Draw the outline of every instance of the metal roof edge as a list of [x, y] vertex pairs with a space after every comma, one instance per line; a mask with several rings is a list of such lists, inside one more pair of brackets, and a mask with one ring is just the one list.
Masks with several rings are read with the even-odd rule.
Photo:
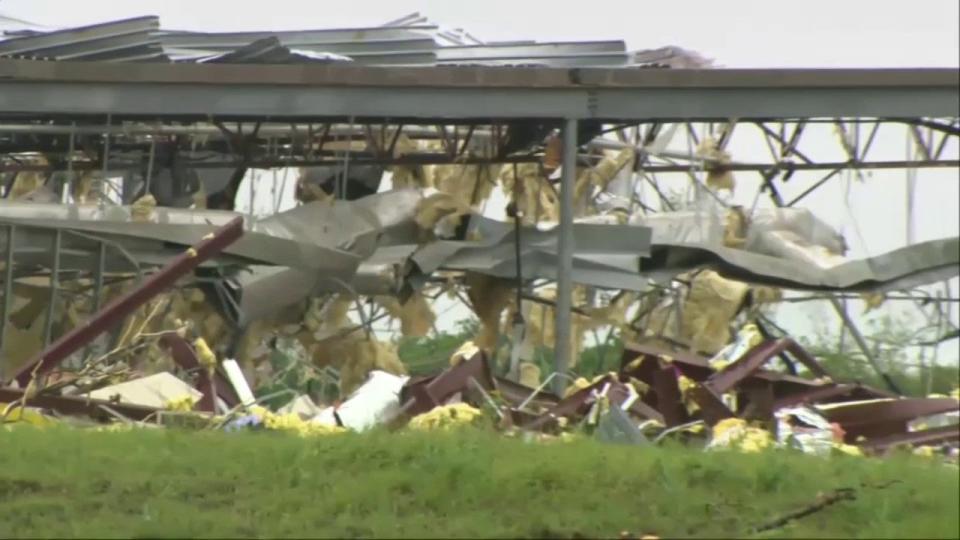
[[133, 63], [86, 62], [80, 63], [1, 59], [0, 64], [0, 80], [6, 82], [25, 81], [79, 82], [168, 83], [298, 86], [397, 87], [565, 88], [576, 89], [603, 88], [797, 88], [838, 88], [861, 89], [867, 87], [937, 88], [960, 91], [960, 73], [954, 68], [824, 69], [716, 69], [642, 70], [586, 68], [569, 69], [553, 68], [469, 67], [381, 67], [350, 65], [224, 65], [160, 64], [140, 65]]

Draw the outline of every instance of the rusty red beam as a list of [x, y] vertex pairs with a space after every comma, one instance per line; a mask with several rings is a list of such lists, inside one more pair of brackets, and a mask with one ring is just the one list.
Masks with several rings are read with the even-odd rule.
[[[535, 389], [510, 380], [502, 377], [495, 377], [495, 388], [499, 391], [503, 398], [513, 406], [517, 406], [533, 394]], [[554, 394], [546, 390], [539, 390], [529, 403], [530, 405], [548, 408], [556, 405], [561, 399]]]
[[898, 434], [870, 439], [858, 444], [865, 449], [877, 452], [881, 452], [891, 447], [904, 444], [913, 445], [934, 445], [952, 442], [960, 442], [960, 423], [941, 427]]
[[[48, 409], [64, 415], [83, 416], [101, 420], [108, 420], [114, 417], [101, 407], [107, 407], [131, 420], [140, 421], [161, 410], [151, 407], [121, 403], [104, 400], [96, 400], [73, 396], [63, 396], [41, 393], [27, 399], [26, 406]], [[7, 403], [22, 399], [24, 395], [24, 389], [0, 388], [0, 402]]]
[[197, 406], [202, 411], [215, 412], [215, 400], [212, 396], [219, 396], [228, 407], [234, 407], [240, 403], [227, 378], [218, 370], [214, 371], [212, 380], [200, 364], [193, 348], [185, 339], [174, 332], [167, 332], [160, 337], [161, 344], [169, 348], [173, 359], [177, 365], [186, 371], [197, 374], [198, 380], [197, 388], [204, 394]]
[[673, 427], [689, 421], [689, 416], [683, 403], [675, 368], [671, 365], [655, 370], [653, 377], [652, 384], [648, 383], [651, 387], [656, 397], [656, 407], [663, 417], [666, 427]]
[[145, 279], [143, 283], [106, 306], [90, 319], [59, 338], [25, 364], [14, 377], [23, 386], [27, 384], [34, 373], [42, 374], [57, 366], [71, 354], [91, 341], [154, 297], [173, 285], [181, 277], [194, 269], [200, 264], [219, 253], [243, 235], [243, 218], [238, 216], [199, 242], [170, 261], [157, 272]]
[[832, 378], [826, 370], [816, 359], [816, 358], [807, 351], [799, 344], [790, 338], [786, 338], [788, 343], [786, 349], [790, 354], [818, 378]]
[[737, 359], [720, 371], [710, 376], [706, 384], [713, 392], [719, 395], [728, 391], [759, 369], [773, 357], [787, 349], [786, 339], [780, 339], [762, 343], [746, 352], [741, 358]]
[[811, 389], [786, 396], [775, 401], [774, 406], [775, 410], [782, 408], [814, 403], [833, 398], [850, 394], [856, 387], [855, 385], [845, 384], [830, 384], [820, 387], [811, 388]]
[[895, 394], [856, 383], [848, 384], [828, 384], [814, 387], [784, 396], [776, 400], [774, 404], [774, 410], [786, 407], [816, 403], [828, 403], [834, 401], [845, 401], [887, 398], [896, 398]]
[[960, 410], [957, 400], [950, 398], [909, 398], [844, 405], [821, 410], [821, 414], [829, 421], [838, 423], [846, 432], [845, 439], [849, 442], [855, 442], [858, 436], [862, 436], [868, 439], [879, 438], [906, 433], [908, 422], [918, 418]]
[[[658, 369], [659, 359], [669, 355], [671, 362], [684, 375], [692, 380], [701, 382], [706, 380], [716, 372], [709, 364], [707, 359], [686, 351], [665, 349], [647, 344], [640, 344], [630, 343], [625, 348], [621, 368], [624, 374], [633, 376], [649, 384], [653, 382], [653, 373]], [[781, 391], [788, 388], [796, 389], [815, 388], [822, 386], [822, 384], [809, 379], [769, 370], [757, 369], [747, 379], [753, 378], [773, 382], [777, 390]], [[627, 369], [628, 364], [637, 357], [641, 358], [640, 366], [633, 369]], [[788, 340], [783, 346], [790, 345]]]
[[789, 352], [812, 373], [818, 377], [829, 377], [827, 371], [808, 353], [798, 344], [790, 338], [782, 338], [777, 340], [769, 341], [760, 344], [750, 350], [725, 368], [710, 377], [707, 384], [716, 394], [722, 394], [728, 391], [747, 378], [753, 375], [774, 357], [784, 352]]
[[[621, 406], [629, 396], [630, 393], [625, 384], [610, 377], [604, 377], [589, 386], [575, 392], [562, 400], [542, 415], [522, 426], [526, 430], [540, 430], [560, 417], [568, 417], [582, 412], [583, 408], [591, 403], [593, 392], [601, 390], [605, 384], [611, 385], [606, 394], [612, 406]], [[664, 416], [638, 399], [629, 407], [630, 411], [638, 415], [663, 423]]]
[[692, 392], [692, 396], [700, 408], [700, 415], [704, 422], [711, 426], [715, 425], [723, 419], [737, 417], [736, 413], [730, 410], [718, 394], [708, 387], [706, 383], [697, 383]]
[[470, 358], [446, 370], [435, 377], [421, 378], [408, 382], [401, 392], [402, 408], [396, 419], [392, 424], [395, 428], [414, 416], [428, 411], [450, 399], [453, 395], [467, 389], [470, 378], [474, 378], [484, 389], [492, 389], [494, 382], [484, 353], [480, 351]]

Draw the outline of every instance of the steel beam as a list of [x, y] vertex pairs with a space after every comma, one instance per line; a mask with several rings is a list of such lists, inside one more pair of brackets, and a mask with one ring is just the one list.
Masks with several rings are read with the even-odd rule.
[[512, 118], [552, 118], [568, 116], [609, 120], [672, 119], [706, 120], [730, 117], [766, 119], [775, 117], [876, 116], [882, 114], [906, 117], [958, 115], [956, 104], [960, 93], [942, 89], [722, 89], [553, 90], [524, 88], [486, 90], [482, 89], [336, 88], [246, 87], [218, 85], [107, 83], [0, 83], [0, 113], [104, 115], [111, 112], [116, 116], [171, 115], [243, 117], [346, 118], [352, 114], [357, 118], [451, 119]]
[[[572, 364], [571, 351], [572, 263], [574, 246], [573, 225], [573, 195], [576, 175], [577, 131], [577, 120], [567, 118], [563, 130], [563, 146], [559, 220], [559, 239], [555, 320], [555, 372], [564, 374]], [[554, 390], [557, 395], [563, 395], [565, 382], [562, 377], [554, 377]]]
[[60, 414], [82, 416], [99, 420], [110, 420], [115, 418], [107, 412], [106, 407], [133, 421], [143, 421], [149, 417], [157, 415], [162, 409], [126, 403], [120, 403], [104, 400], [96, 400], [78, 396], [64, 396], [40, 393], [32, 396], [27, 396], [24, 389], [0, 388], [0, 403], [9, 403], [26, 398], [28, 406], [52, 410]]
[[[0, 304], [0, 319], [0, 356], [4, 355], [3, 350], [6, 340], [6, 331], [7, 321], [12, 305], [14, 270], [14, 248], [16, 227], [13, 223], [6, 226], [6, 246], [4, 264], [3, 299], [2, 304]], [[0, 381], [5, 380], [4, 361], [0, 358]]]
[[418, 118], [441, 124], [445, 119], [566, 118], [620, 121], [648, 119], [681, 119], [702, 120], [834, 117], [960, 117], [960, 82], [955, 69], [869, 70], [670, 70], [458, 68], [375, 68], [333, 66], [151, 65], [149, 71], [138, 65], [85, 62], [81, 65], [7, 60], [0, 63], [0, 113], [69, 114], [108, 114], [137, 117], [163, 115], [310, 118]]
[[938, 445], [951, 442], [960, 441], [960, 425], [955, 424], [946, 426], [924, 430], [901, 433], [869, 439], [858, 445], [870, 451], [881, 453], [893, 447], [900, 445]]
[[221, 251], [243, 235], [243, 218], [239, 215], [215, 232], [205, 237], [198, 243], [173, 259], [157, 272], [146, 279], [139, 286], [112, 302], [83, 324], [66, 333], [26, 363], [14, 377], [22, 386], [28, 383], [33, 374], [41, 374], [53, 368], [82, 346], [94, 339], [113, 325], [164, 290], [173, 285], [178, 279]]

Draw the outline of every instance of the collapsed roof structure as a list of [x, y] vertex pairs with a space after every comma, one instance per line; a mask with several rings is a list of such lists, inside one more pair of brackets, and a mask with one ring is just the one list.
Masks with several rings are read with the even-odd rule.
[[[711, 356], [729, 342], [733, 320], [772, 289], [883, 294], [955, 277], [960, 263], [958, 238], [922, 242], [864, 260], [847, 260], [845, 239], [812, 211], [796, 205], [844, 170], [957, 167], [960, 84], [956, 70], [713, 70], [710, 60], [677, 46], [630, 52], [622, 41], [549, 43], [480, 41], [465, 31], [447, 31], [417, 14], [377, 27], [274, 32], [207, 33], [163, 30], [155, 16], [52, 31], [14, 30], [0, 42], [0, 163], [4, 200], [0, 207], [0, 250], [5, 256], [0, 328], [0, 380], [26, 383], [65, 362], [80, 370], [93, 358], [132, 344], [131, 335], [184, 331], [205, 339], [217, 355], [238, 359], [251, 377], [267, 343], [282, 333], [300, 341], [316, 363], [329, 366], [336, 355], [343, 382], [345, 372], [399, 369], [369, 331], [377, 316], [400, 318], [410, 336], [426, 333], [435, 318], [427, 301], [441, 289], [462, 297], [483, 324], [474, 342], [485, 351], [510, 350], [503, 370], [517, 381], [533, 335], [555, 351], [557, 373], [566, 373], [574, 364], [584, 326], [611, 325], [627, 340], [662, 340]], [[298, 169], [297, 206], [258, 219], [238, 211], [242, 182], [258, 169]], [[914, 162], [889, 161], [869, 153], [879, 130], [904, 126], [920, 150]], [[729, 203], [736, 173], [756, 173], [773, 206], [746, 209]], [[804, 135], [825, 125], [836, 129], [844, 161], [818, 161], [803, 150]], [[728, 151], [733, 140], [750, 130], [770, 147], [770, 161], [736, 162]], [[663, 188], [672, 174], [697, 193], [691, 209]], [[822, 174], [791, 200], [783, 197], [784, 182], [802, 174]], [[506, 223], [484, 215], [497, 189], [508, 202]], [[200, 250], [241, 218], [244, 231], [198, 257]], [[178, 278], [178, 290], [159, 304], [153, 299]], [[347, 366], [352, 355], [369, 357], [362, 368]], [[348, 323], [347, 311], [356, 312], [361, 325]]]

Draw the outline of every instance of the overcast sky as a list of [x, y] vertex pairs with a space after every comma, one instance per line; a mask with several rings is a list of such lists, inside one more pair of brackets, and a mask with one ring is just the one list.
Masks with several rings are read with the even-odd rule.
[[631, 48], [652, 48], [670, 44], [698, 50], [727, 66], [810, 67], [959, 66], [960, 4], [957, 0], [808, 0], [793, 2], [762, 0], [728, 0], [724, 1], [674, 0], [663, 2], [628, 0], [592, 0], [588, 2], [562, 2], [555, 0], [486, 0], [482, 2], [375, 0], [355, 0], [331, 2], [312, 0], [275, 0], [267, 1], [215, 0], [0, 0], [0, 13], [44, 24], [68, 26], [148, 14], [159, 15], [164, 28], [219, 31], [269, 29], [292, 29], [375, 26], [418, 10], [443, 26], [464, 28], [484, 40], [521, 39], [556, 40], [624, 39]]
[[[376, 26], [416, 11], [447, 28], [464, 28], [482, 40], [536, 39], [540, 41], [561, 40], [623, 39], [631, 49], [676, 45], [697, 51], [727, 67], [960, 67], [960, 2], [956, 0], [808, 0], [801, 2], [754, 0], [644, 2], [635, 0], [592, 0], [588, 2], [562, 2], [555, 0], [486, 0], [482, 2], [353, 0], [337, 2], [290, 0], [250, 2], [235, 0], [0, 0], [0, 14], [54, 27], [79, 25], [148, 14], [159, 15], [163, 28], [213, 31], [270, 30]], [[846, 234], [854, 257], [875, 255], [906, 244], [905, 172], [877, 171], [863, 183], [846, 174], [807, 199], [806, 206]], [[914, 223], [917, 241], [960, 235], [960, 180], [956, 169], [919, 172]], [[886, 131], [879, 136], [874, 152], [880, 159], [903, 160], [906, 150], [904, 132]], [[745, 161], [768, 159], [763, 140], [734, 137], [733, 158]], [[795, 331], [807, 332], [824, 315], [822, 306], [794, 309], [787, 316]], [[828, 128], [806, 139], [826, 159], [838, 149]], [[736, 203], [751, 205], [756, 178], [740, 180]], [[799, 175], [786, 188], [785, 198], [802, 191], [812, 181]], [[956, 340], [946, 352], [948, 359], [958, 357]], [[950, 147], [945, 158], [957, 159], [958, 148]], [[954, 279], [952, 296], [958, 296], [957, 283]]]

